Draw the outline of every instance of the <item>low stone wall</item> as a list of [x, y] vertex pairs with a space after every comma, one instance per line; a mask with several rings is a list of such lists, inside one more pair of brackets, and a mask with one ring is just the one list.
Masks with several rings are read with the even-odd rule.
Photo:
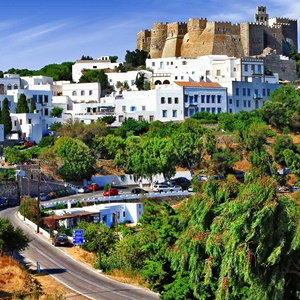
[[16, 182], [12, 181], [1, 181], [0, 184], [0, 197], [15, 198], [19, 197], [18, 196], [18, 186]]

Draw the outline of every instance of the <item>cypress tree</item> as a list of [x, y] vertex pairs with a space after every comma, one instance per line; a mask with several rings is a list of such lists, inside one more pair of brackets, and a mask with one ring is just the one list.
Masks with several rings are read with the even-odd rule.
[[4, 132], [5, 136], [11, 132], [12, 128], [12, 123], [10, 115], [10, 112], [8, 104], [8, 100], [6, 97], [3, 101], [2, 105], [1, 120], [3, 125], [4, 123]]
[[17, 113], [29, 113], [29, 109], [27, 101], [25, 94], [22, 93], [19, 98], [17, 103], [16, 112]]
[[34, 113], [34, 110], [36, 110], [36, 105], [33, 98], [31, 98], [30, 101], [30, 113]]

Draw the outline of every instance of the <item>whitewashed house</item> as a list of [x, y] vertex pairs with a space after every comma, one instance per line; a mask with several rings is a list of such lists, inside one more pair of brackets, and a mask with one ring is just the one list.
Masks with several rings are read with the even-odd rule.
[[72, 80], [77, 83], [78, 83], [80, 78], [83, 74], [85, 70], [93, 70], [110, 69], [114, 70], [118, 67], [120, 63], [116, 62], [117, 63], [111, 63], [109, 56], [103, 56], [101, 57], [100, 57], [96, 60], [77, 60], [73, 66], [72, 64]]

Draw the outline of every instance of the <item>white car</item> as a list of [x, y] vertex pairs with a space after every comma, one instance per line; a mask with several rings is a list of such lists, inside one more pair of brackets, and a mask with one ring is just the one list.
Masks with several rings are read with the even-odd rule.
[[165, 184], [154, 184], [153, 187], [153, 191], [158, 192], [178, 192], [182, 191], [182, 187], [177, 185], [173, 186], [169, 186]]

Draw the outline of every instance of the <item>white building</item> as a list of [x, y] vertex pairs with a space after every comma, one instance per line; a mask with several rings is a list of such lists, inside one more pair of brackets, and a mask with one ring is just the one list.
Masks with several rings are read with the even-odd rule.
[[122, 84], [126, 83], [128, 85], [129, 89], [129, 90], [136, 91], [138, 90], [135, 84], [136, 78], [139, 73], [143, 73], [145, 77], [145, 82], [151, 82], [152, 74], [152, 72], [145, 70], [140, 71], [117, 72], [114, 72], [106, 73], [108, 80], [109, 84], [113, 90], [117, 91], [122, 90], [124, 90], [124, 88], [117, 88], [118, 82]]
[[[77, 207], [71, 208], [70, 206], [66, 209], [57, 210], [53, 211], [55, 214], [55, 216], [61, 216], [61, 219], [59, 221], [59, 226], [65, 226], [66, 228], [70, 228], [76, 225], [80, 221], [76, 219], [76, 215], [83, 213], [93, 213], [93, 222], [95, 223], [102, 222], [108, 227], [115, 224], [116, 225], [120, 223], [127, 223], [136, 224], [141, 217], [143, 212], [143, 203], [107, 203], [105, 204], [98, 204], [76, 208]], [[70, 217], [74, 214], [75, 219]]]
[[79, 82], [80, 77], [83, 75], [84, 70], [93, 70], [110, 69], [114, 70], [118, 67], [120, 63], [111, 63], [111, 62], [107, 56], [103, 56], [96, 60], [77, 60], [73, 66], [72, 64], [72, 80], [75, 82]]

